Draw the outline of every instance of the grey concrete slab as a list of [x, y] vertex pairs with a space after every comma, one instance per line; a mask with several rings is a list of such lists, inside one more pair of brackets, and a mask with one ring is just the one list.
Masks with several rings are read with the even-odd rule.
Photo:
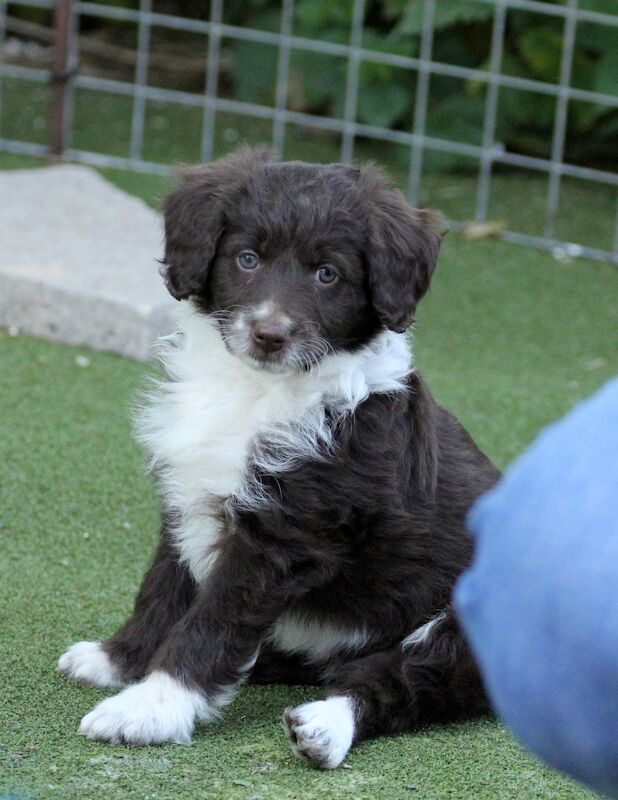
[[77, 165], [57, 165], [43, 168], [0, 172], [0, 326], [17, 329], [22, 332], [142, 359], [147, 357], [151, 344], [158, 335], [169, 331], [175, 302], [165, 290], [157, 261], [163, 253], [163, 230], [160, 216], [140, 200], [117, 189], [91, 168]]

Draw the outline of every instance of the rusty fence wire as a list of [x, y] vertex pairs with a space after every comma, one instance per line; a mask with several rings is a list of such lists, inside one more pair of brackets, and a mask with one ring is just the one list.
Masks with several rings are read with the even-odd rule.
[[[295, 0], [282, 0], [279, 31], [253, 29], [224, 23], [224, 0], [211, 0], [209, 18], [203, 20], [153, 11], [153, 0], [140, 0], [138, 9], [110, 3], [73, 0], [0, 0], [0, 50], [6, 39], [7, 6], [44, 9], [53, 15], [53, 60], [44, 68], [0, 61], [0, 115], [3, 77], [51, 85], [49, 140], [45, 143], [0, 137], [0, 151], [37, 156], [51, 155], [91, 165], [167, 176], [173, 166], [144, 156], [144, 127], [147, 102], [158, 101], [200, 110], [201, 118], [200, 158], [204, 163], [214, 158], [216, 115], [225, 113], [269, 123], [272, 146], [282, 152], [288, 125], [302, 126], [306, 131], [329, 131], [341, 135], [340, 159], [352, 161], [358, 139], [409, 147], [407, 193], [412, 203], [422, 200], [425, 155], [429, 152], [448, 153], [466, 157], [477, 165], [474, 222], [487, 223], [492, 184], [497, 167], [508, 167], [546, 175], [547, 179], [542, 234], [500, 229], [499, 234], [505, 240], [552, 250], [557, 257], [585, 257], [618, 264], [618, 173], [569, 163], [564, 158], [570, 101], [581, 101], [618, 109], [618, 96], [576, 88], [571, 81], [577, 25], [590, 22], [618, 33], [618, 15], [578, 8], [578, 0], [565, 0], [560, 4], [535, 0], [479, 0], [494, 9], [488, 69], [474, 69], [433, 59], [434, 17], [438, 0], [414, 0], [423, 6], [423, 24], [418, 58], [364, 48], [363, 30], [368, 0], [354, 0], [349, 42], [345, 44], [293, 35]], [[511, 9], [549, 15], [560, 20], [563, 32], [560, 74], [555, 84], [509, 74], [502, 68], [506, 17]], [[516, 89], [547, 95], [556, 99], [549, 158], [542, 158], [508, 151], [495, 135], [500, 89]], [[131, 105], [130, 142], [128, 157], [72, 147], [74, 125], [72, 97], [81, 88], [126, 98]], [[477, 82], [486, 86], [480, 145], [428, 134], [426, 127], [430, 79], [435, 75]], [[357, 119], [360, 68], [364, 62], [408, 69], [414, 94], [413, 126], [408, 131], [361, 123]], [[291, 56], [296, 50], [346, 59], [345, 99], [340, 117], [305, 113], [288, 107]], [[563, 178], [577, 179], [610, 192], [614, 222], [613, 244], [605, 250], [556, 236]], [[272, 105], [248, 102], [222, 96], [219, 90], [223, 40], [242, 41], [277, 47], [276, 86]], [[132, 81], [92, 75], [80, 70], [77, 35], [85, 19], [131, 22], [138, 29]], [[151, 85], [147, 78], [152, 57], [151, 34], [153, 28], [204, 35], [207, 52], [201, 92]], [[450, 222], [456, 227], [465, 221], [455, 219]]]

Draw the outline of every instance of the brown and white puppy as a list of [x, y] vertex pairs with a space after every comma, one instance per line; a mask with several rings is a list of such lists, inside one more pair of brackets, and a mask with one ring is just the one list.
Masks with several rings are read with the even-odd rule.
[[365, 738], [486, 711], [487, 704], [478, 674], [450, 607], [451, 588], [472, 554], [463, 519], [472, 502], [496, 481], [498, 472], [451, 415], [435, 403], [412, 363], [404, 332], [429, 284], [441, 243], [428, 215], [412, 209], [376, 168], [274, 162], [268, 152], [250, 149], [186, 174], [183, 184], [165, 200], [166, 245], [163, 274], [170, 292], [180, 301], [179, 332], [161, 345], [168, 375], [139, 414], [138, 430], [160, 488], [163, 510], [162, 539], [128, 621], [110, 640], [75, 644], [60, 658], [59, 669], [77, 682], [106, 687], [129, 686], [101, 703], [82, 720], [80, 732], [91, 739], [138, 744], [190, 741], [196, 720], [208, 721], [231, 699], [241, 682], [323, 684], [325, 698], [285, 711], [285, 722], [295, 754], [322, 767], [337, 767], [353, 744]]

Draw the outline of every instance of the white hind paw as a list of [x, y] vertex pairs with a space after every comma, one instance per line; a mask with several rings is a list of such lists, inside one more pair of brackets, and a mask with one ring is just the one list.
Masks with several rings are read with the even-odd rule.
[[284, 713], [284, 724], [291, 742], [292, 750], [296, 756], [321, 768], [330, 769], [339, 766], [352, 746], [355, 728], [354, 707], [352, 699], [346, 696], [334, 696], [326, 700], [307, 703], [296, 708], [287, 708]]

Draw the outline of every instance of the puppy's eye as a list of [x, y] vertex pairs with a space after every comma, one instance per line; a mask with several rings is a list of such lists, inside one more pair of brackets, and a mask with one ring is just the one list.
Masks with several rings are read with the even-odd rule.
[[252, 270], [256, 268], [259, 263], [259, 258], [257, 254], [253, 251], [249, 250], [243, 250], [238, 254], [237, 258], [237, 262], [240, 267], [245, 270]]
[[328, 265], [322, 265], [316, 272], [315, 277], [318, 282], [324, 284], [331, 284], [338, 279], [338, 274], [333, 268]]

